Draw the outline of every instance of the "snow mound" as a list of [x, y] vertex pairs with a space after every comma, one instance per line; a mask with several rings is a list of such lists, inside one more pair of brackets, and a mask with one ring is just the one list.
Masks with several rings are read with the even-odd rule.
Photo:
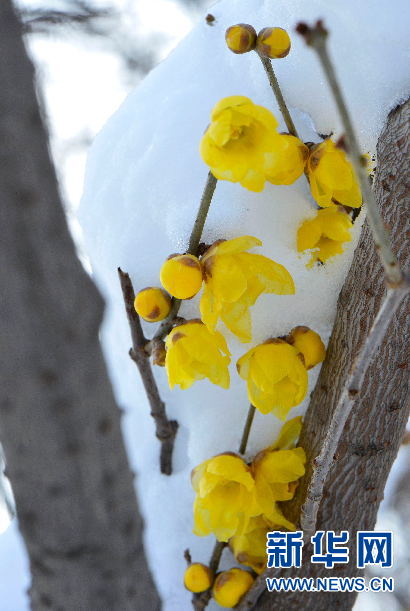
[[[161, 262], [171, 253], [185, 250], [208, 171], [197, 151], [213, 105], [223, 96], [244, 95], [271, 109], [279, 119], [279, 112], [258, 57], [253, 53], [237, 56], [226, 50], [223, 31], [231, 24], [248, 21], [257, 29], [270, 25], [283, 27], [292, 32], [297, 21], [323, 18], [331, 33], [330, 48], [352, 112], [363, 151], [373, 151], [387, 113], [410, 90], [405, 58], [410, 50], [405, 20], [396, 17], [408, 11], [405, 0], [393, 4], [380, 0], [346, 1], [339, 3], [311, 0], [224, 0], [211, 9], [216, 19], [212, 27], [203, 20], [164, 62], [159, 65], [129, 97], [96, 139], [89, 157], [85, 188], [79, 215], [95, 278], [108, 303], [102, 337], [103, 345], [119, 404], [125, 408], [124, 429], [131, 462], [138, 473], [137, 483], [141, 507], [146, 523], [146, 543], [150, 564], [167, 611], [190, 609], [190, 595], [182, 589], [183, 549], [189, 546], [195, 561], [207, 561], [213, 542], [211, 536], [204, 540], [191, 535], [193, 494], [188, 480], [191, 467], [219, 452], [237, 449], [248, 406], [245, 384], [235, 373], [235, 360], [249, 348], [226, 335], [232, 352], [231, 389], [227, 392], [203, 380], [186, 391], [169, 391], [164, 370], [156, 367], [155, 374], [169, 414], [180, 423], [175, 452], [175, 472], [171, 478], [158, 474], [158, 445], [138, 371], [128, 356], [130, 338], [116, 270], [118, 266], [130, 274], [136, 289], [158, 284]], [[270, 336], [283, 335], [296, 325], [309, 325], [327, 341], [332, 328], [338, 294], [350, 264], [359, 234], [361, 221], [354, 224], [354, 238], [344, 254], [320, 269], [306, 270], [306, 259], [296, 253], [296, 231], [301, 221], [313, 213], [313, 204], [304, 176], [289, 188], [267, 185], [263, 193], [251, 193], [237, 185], [219, 181], [204, 233], [205, 242], [248, 234], [257, 236], [264, 242], [259, 252], [286, 266], [295, 280], [297, 296], [262, 296], [252, 311], [254, 337], [252, 346]], [[291, 55], [273, 64], [297, 127], [304, 141], [319, 141], [317, 133], [341, 133], [340, 123], [315, 54], [293, 33]], [[273, 441], [281, 425], [277, 419], [257, 413], [248, 448], [250, 456]], [[198, 298], [183, 305], [181, 315], [198, 317]], [[309, 399], [309, 392], [304, 403], [290, 412], [290, 418], [304, 412]], [[317, 378], [319, 367], [309, 373], [311, 391]], [[154, 325], [146, 329], [152, 335]]]

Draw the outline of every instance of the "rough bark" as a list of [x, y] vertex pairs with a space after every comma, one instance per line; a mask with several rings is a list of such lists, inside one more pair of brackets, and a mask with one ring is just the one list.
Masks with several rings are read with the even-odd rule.
[[[318, 516], [317, 530], [348, 530], [351, 536], [349, 565], [337, 565], [333, 570], [309, 563], [310, 550], [305, 547], [305, 563], [301, 569], [269, 571], [259, 579], [239, 608], [278, 611], [308, 608], [312, 611], [324, 611], [330, 608], [349, 610], [353, 605], [356, 594], [342, 593], [292, 593], [270, 594], [265, 590], [265, 576], [306, 577], [352, 576], [361, 574], [355, 565], [355, 533], [359, 530], [370, 530], [374, 528], [387, 477], [400, 446], [409, 412], [407, 357], [409, 332], [406, 323], [408, 299], [403, 302], [378, 351], [369, 366], [363, 386], [359, 390], [353, 409], [344, 429], [325, 488]], [[381, 303], [385, 289], [382, 269], [368, 225], [365, 223], [353, 263], [339, 298], [335, 324], [324, 363], [306, 415], [300, 443], [307, 452], [307, 472], [298, 489], [294, 502], [284, 510], [297, 524], [311, 474], [313, 461], [319, 452], [334, 408], [345, 384], [351, 366], [369, 330]], [[378, 143], [378, 164], [375, 186], [375, 194], [384, 219], [392, 233], [393, 248], [403, 268], [408, 269], [410, 261], [409, 243], [405, 228], [408, 218], [408, 201], [410, 189], [409, 152], [409, 131], [410, 101], [392, 111]]]
[[117, 610], [158, 609], [159, 603], [144, 557], [141, 537], [142, 525], [120, 428], [120, 413], [115, 403], [98, 339], [103, 310], [102, 299], [77, 259], [58, 194], [56, 179], [49, 157], [46, 134], [42, 124], [33, 84], [33, 68], [26, 55], [10, 0], [0, 2], [0, 139], [2, 143], [0, 170], [0, 281], [2, 288], [0, 304], [0, 342], [2, 353], [0, 373], [0, 431], [16, 501], [19, 524], [29, 555], [32, 578], [30, 593], [32, 608], [79, 611], [85, 609]]

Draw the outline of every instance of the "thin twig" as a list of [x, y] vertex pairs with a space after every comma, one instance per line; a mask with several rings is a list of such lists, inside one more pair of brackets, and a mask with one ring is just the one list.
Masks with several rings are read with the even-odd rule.
[[[191, 233], [187, 252], [190, 254], [197, 255], [203, 229], [216, 186], [217, 180], [211, 172], [209, 172], [200, 203], [196, 218]], [[175, 319], [179, 311], [182, 301], [174, 298], [171, 310], [167, 318], [163, 321], [154, 337], [157, 339], [163, 339], [171, 330]]]
[[[215, 576], [218, 569], [221, 558], [223, 551], [228, 543], [216, 541], [209, 564], [209, 567], [213, 575]], [[210, 589], [206, 591], [199, 594], [195, 594], [192, 599], [192, 604], [195, 611], [203, 611], [208, 605], [212, 595], [212, 590]]]
[[255, 414], [256, 408], [251, 404], [249, 408], [248, 413], [241, 440], [239, 449], [239, 453], [243, 455], [246, 451], [247, 444], [250, 432]]
[[156, 431], [156, 435], [161, 443], [160, 464], [161, 473], [171, 476], [172, 470], [172, 457], [175, 438], [179, 424], [174, 420], [168, 420], [166, 413], [164, 402], [160, 399], [159, 391], [152, 370], [148, 353], [144, 350], [147, 342], [142, 329], [139, 317], [134, 308], [134, 300], [135, 296], [133, 286], [129, 275], [118, 268], [118, 272], [119, 276], [126, 310], [132, 337], [132, 347], [129, 352], [130, 356], [138, 367], [151, 409], [151, 415], [155, 421]]
[[280, 110], [282, 114], [287, 127], [289, 133], [295, 137], [299, 138], [298, 133], [292, 119], [280, 87], [271, 63], [270, 59], [261, 55], [258, 52], [258, 55], [266, 72], [269, 82], [277, 101]]
[[359, 179], [364, 198], [367, 203], [369, 223], [380, 259], [384, 268], [387, 287], [387, 292], [370, 331], [355, 361], [335, 409], [319, 455], [315, 458], [313, 471], [301, 513], [300, 523], [307, 541], [315, 531], [318, 511], [323, 495], [324, 486], [344, 427], [362, 385], [364, 377], [375, 351], [382, 340], [402, 300], [409, 291], [410, 287], [409, 277], [403, 274], [390, 246], [390, 240], [378, 208], [365, 171], [362, 165], [360, 151], [347, 108], [344, 101], [337, 78], [328, 54], [326, 44], [327, 32], [320, 21], [312, 28], [304, 24], [299, 24], [297, 30], [317, 52], [337, 105], [345, 128], [351, 159]]
[[345, 130], [348, 152], [360, 184], [363, 198], [367, 205], [367, 215], [381, 262], [384, 268], [387, 283], [391, 286], [397, 286], [402, 280], [403, 274], [391, 247], [389, 235], [377, 206], [367, 173], [362, 161], [362, 156], [352, 123], [336, 74], [335, 70], [329, 55], [326, 42], [328, 33], [319, 20], [313, 28], [300, 23], [297, 30], [304, 36], [307, 43], [316, 51], [333, 95]]

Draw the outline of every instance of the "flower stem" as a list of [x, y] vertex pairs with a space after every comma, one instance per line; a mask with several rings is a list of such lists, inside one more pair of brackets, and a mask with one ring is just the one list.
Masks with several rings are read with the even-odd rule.
[[[216, 186], [217, 180], [211, 172], [209, 172], [202, 196], [197, 214], [191, 233], [187, 253], [195, 255], [197, 254], [204, 226]], [[171, 310], [168, 316], [162, 323], [154, 336], [154, 339], [163, 339], [171, 330], [175, 319], [179, 311], [182, 301], [177, 299], [173, 299]]]
[[211, 172], [209, 171], [198, 211], [190, 237], [188, 249], [188, 253], [195, 255], [197, 254], [198, 248], [201, 238], [204, 226], [208, 213], [217, 182], [217, 180]]
[[269, 58], [263, 56], [258, 53], [260, 59], [267, 75], [269, 83], [277, 101], [280, 110], [282, 114], [287, 127], [289, 133], [294, 136], [299, 138], [298, 133], [292, 119], [288, 108], [284, 98], [276, 76]]
[[239, 450], [239, 454], [245, 454], [248, 440], [254, 417], [256, 409], [251, 403], [249, 408], [248, 413], [241, 440]]
[[362, 162], [362, 157], [359, 146], [349, 113], [336, 74], [335, 70], [329, 55], [326, 43], [328, 32], [319, 21], [313, 28], [305, 25], [305, 29], [297, 29], [304, 36], [307, 42], [316, 52], [332, 92], [346, 133], [348, 152], [360, 183], [363, 199], [367, 204], [367, 214], [369, 223], [380, 259], [384, 268], [387, 285], [392, 287], [397, 286], [402, 282], [403, 275], [397, 260], [391, 248], [389, 233], [386, 229], [375, 199], [366, 170]]
[[[215, 576], [217, 572], [223, 551], [227, 545], [227, 542], [222, 542], [216, 541], [213, 550], [209, 563], [209, 567], [213, 575]], [[192, 604], [195, 611], [203, 611], [207, 606], [211, 598], [212, 594], [212, 590], [211, 588], [199, 594], [194, 594], [192, 600]]]

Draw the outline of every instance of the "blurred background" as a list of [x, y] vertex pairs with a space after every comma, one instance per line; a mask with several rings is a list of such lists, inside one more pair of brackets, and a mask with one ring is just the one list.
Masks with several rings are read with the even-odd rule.
[[[75, 215], [81, 196], [88, 148], [94, 137], [128, 94], [148, 72], [170, 52], [199, 19], [206, 19], [215, 0], [14, 0], [23, 22], [27, 47], [36, 67], [38, 82], [38, 93], [50, 134], [50, 145], [70, 226], [83, 262], [87, 267], [87, 259], [82, 249], [80, 231]], [[384, 501], [381, 508], [378, 529], [394, 531], [396, 544], [394, 568], [388, 572], [396, 578], [396, 590], [394, 594], [364, 594], [359, 596], [355, 609], [360, 611], [388, 609], [393, 611], [410, 610], [409, 568], [410, 564], [410, 437], [403, 446], [389, 480]], [[29, 584], [28, 568], [24, 550], [15, 524], [12, 495], [7, 479], [3, 477], [4, 460], [0, 447], [0, 611], [27, 611], [28, 605], [25, 590]]]

